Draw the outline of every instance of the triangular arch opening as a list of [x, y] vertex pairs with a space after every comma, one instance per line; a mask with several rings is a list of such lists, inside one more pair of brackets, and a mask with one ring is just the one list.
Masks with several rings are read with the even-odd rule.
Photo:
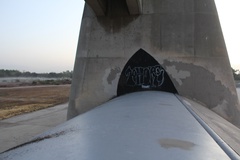
[[178, 93], [169, 76], [165, 70], [152, 56], [142, 49], [139, 49], [128, 61], [122, 71], [118, 84], [117, 92], [117, 96], [133, 92], [151, 90], [162, 91], [174, 93]]

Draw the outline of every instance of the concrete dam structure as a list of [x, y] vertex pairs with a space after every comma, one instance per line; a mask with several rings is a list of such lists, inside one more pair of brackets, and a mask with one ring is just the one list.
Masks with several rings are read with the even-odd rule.
[[150, 90], [164, 91], [178, 94], [182, 96], [197, 102], [212, 110], [227, 120], [240, 127], [240, 108], [229, 60], [214, 0], [85, 0], [86, 3], [83, 16], [75, 62], [73, 78], [69, 102], [68, 115], [68, 120], [95, 107], [117, 96], [132, 92]]

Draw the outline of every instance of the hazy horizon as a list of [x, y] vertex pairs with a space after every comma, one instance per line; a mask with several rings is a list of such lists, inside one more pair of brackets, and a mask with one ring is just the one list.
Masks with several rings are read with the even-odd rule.
[[[28, 0], [1, 0], [0, 3], [0, 45], [0, 69], [6, 69], [41, 73], [52, 72], [60, 72], [68, 70], [73, 70], [81, 22], [83, 9], [85, 1], [81, 0], [44, 0], [40, 1]], [[237, 19], [240, 15], [240, 11], [238, 8], [240, 5], [240, 0], [230, 0], [226, 1], [220, 0], [215, 0], [228, 52], [232, 68], [240, 70], [240, 47], [239, 43], [240, 31], [240, 23]]]
[[50, 73], [57, 73], [68, 72], [66, 71], [72, 72], [73, 70], [74, 69], [70, 70], [65, 70], [58, 72], [53, 71], [43, 72], [27, 71], [28, 70], [11, 69], [8, 69], [0, 68], [1, 71], [2, 69], [5, 70], [15, 70], [23, 73], [26, 72], [35, 73], [39, 74]]

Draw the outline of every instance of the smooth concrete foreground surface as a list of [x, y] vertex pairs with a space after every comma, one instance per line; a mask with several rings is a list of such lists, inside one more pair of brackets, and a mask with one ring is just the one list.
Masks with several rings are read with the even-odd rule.
[[57, 106], [42, 110], [14, 117], [0, 121], [0, 153], [6, 150], [26, 142], [32, 139], [36, 135], [41, 133], [66, 121], [67, 107], [67, 103], [63, 104]]
[[[10, 148], [11, 148], [28, 141], [29, 140], [34, 136], [47, 130], [57, 125], [62, 123], [66, 120], [67, 104], [63, 104], [54, 107], [22, 115], [14, 117], [4, 120], [0, 121], [0, 152], [2, 152]], [[240, 88], [237, 88], [237, 92], [240, 100]], [[238, 153], [240, 153], [240, 149], [239, 148]]]
[[164, 92], [146, 91], [144, 92], [137, 92], [118, 97], [90, 111], [80, 115], [75, 118], [70, 120], [47, 132], [36, 137], [32, 141], [0, 155], [0, 159], [9, 160], [24, 160], [28, 159], [35, 160], [75, 160], [77, 159], [84, 160], [150, 160], [169, 159], [184, 160], [192, 159], [196, 160], [209, 159], [219, 159], [223, 160], [232, 159], [240, 159], [238, 155], [230, 157], [230, 155], [226, 148], [222, 148], [217, 144], [218, 140], [209, 135], [203, 127], [193, 116], [175, 94]]

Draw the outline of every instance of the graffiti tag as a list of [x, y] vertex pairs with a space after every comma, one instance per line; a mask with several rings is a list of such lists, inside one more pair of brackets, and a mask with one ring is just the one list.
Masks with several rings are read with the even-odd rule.
[[130, 86], [140, 86], [143, 88], [154, 88], [159, 87], [163, 84], [164, 80], [164, 69], [159, 65], [154, 65], [156, 66], [140, 67], [136, 67], [130, 68], [132, 67], [128, 66], [125, 72], [125, 75], [127, 79], [127, 85]]

